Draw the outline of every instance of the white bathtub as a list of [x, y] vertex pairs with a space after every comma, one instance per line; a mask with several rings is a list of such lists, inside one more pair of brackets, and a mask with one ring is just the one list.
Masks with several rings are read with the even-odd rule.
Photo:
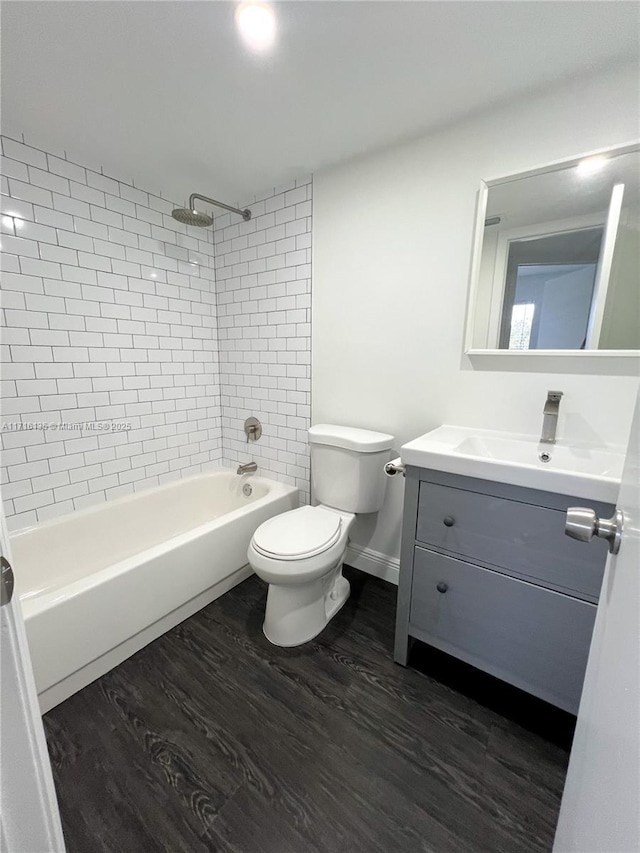
[[[266, 519], [297, 506], [299, 496], [295, 488], [256, 476], [238, 476], [228, 470], [203, 474], [80, 511], [11, 535], [17, 590], [23, 611], [41, 708], [44, 713], [243, 580], [252, 572], [245, 557], [253, 531]], [[248, 497], [242, 490], [247, 483], [253, 491]]]

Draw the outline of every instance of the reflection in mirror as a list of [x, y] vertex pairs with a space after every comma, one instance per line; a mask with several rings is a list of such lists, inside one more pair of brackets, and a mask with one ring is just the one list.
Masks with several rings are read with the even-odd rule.
[[640, 151], [625, 151], [558, 165], [521, 177], [513, 177], [489, 184], [482, 244], [478, 263], [470, 349], [533, 350], [640, 350]]
[[566, 232], [540, 238], [513, 240], [508, 245], [505, 285], [500, 330], [499, 349], [585, 349], [593, 294], [604, 229], [600, 227]]

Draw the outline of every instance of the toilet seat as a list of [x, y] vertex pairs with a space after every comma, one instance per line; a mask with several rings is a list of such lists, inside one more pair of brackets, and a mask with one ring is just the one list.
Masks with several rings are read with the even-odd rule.
[[256, 530], [251, 543], [256, 552], [275, 560], [294, 561], [313, 557], [326, 551], [338, 541], [342, 532], [342, 519], [340, 515], [321, 506], [305, 506], [273, 517], [265, 522]]

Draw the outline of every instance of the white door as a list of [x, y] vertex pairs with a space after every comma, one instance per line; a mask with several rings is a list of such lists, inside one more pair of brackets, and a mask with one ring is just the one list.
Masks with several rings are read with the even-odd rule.
[[637, 853], [640, 848], [640, 395], [636, 407], [618, 504], [624, 515], [624, 530], [619, 555], [608, 557], [587, 668], [553, 853]]
[[[49, 759], [19, 602], [15, 598], [0, 607], [0, 852], [5, 853], [64, 853], [65, 849]], [[0, 549], [5, 569], [10, 563], [9, 543], [0, 509]]]

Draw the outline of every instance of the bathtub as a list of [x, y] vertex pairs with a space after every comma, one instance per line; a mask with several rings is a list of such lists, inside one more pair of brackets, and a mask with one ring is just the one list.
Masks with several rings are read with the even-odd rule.
[[87, 509], [12, 534], [11, 545], [16, 575], [16, 589], [22, 606], [41, 710], [47, 711], [252, 574], [246, 556], [252, 533], [264, 520], [298, 506], [298, 489], [253, 475], [241, 477], [225, 470], [202, 474]]

